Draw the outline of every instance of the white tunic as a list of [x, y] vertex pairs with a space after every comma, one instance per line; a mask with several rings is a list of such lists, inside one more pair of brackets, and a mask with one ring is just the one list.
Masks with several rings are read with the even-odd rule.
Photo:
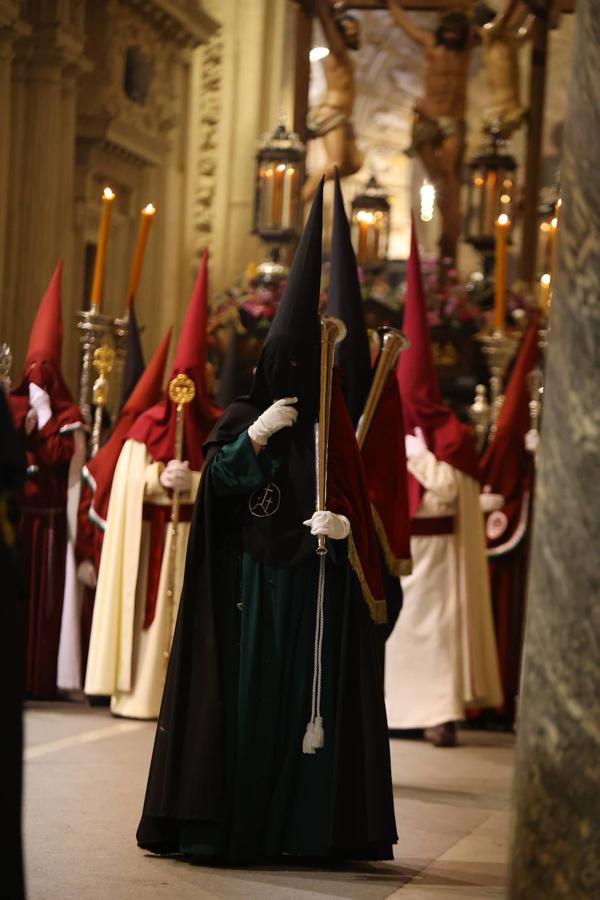
[[[178, 527], [175, 588], [172, 610], [167, 595], [168, 564], [170, 551], [170, 535], [167, 527], [154, 619], [147, 629], [143, 629], [147, 594], [148, 559], [150, 548], [150, 522], [143, 522], [143, 503], [148, 502], [169, 506], [171, 499], [159, 482], [160, 465], [152, 462], [143, 443], [128, 439], [124, 445], [114, 474], [96, 591], [85, 686], [85, 693], [92, 695], [111, 695], [111, 712], [124, 717], [151, 719], [158, 717], [166, 672], [165, 650], [169, 649], [181, 590], [190, 522], [180, 522]], [[180, 502], [189, 504], [195, 500], [201, 473], [192, 472], [193, 484], [189, 494], [182, 494]]]
[[386, 646], [386, 702], [389, 728], [430, 727], [445, 722], [463, 720], [466, 706], [499, 706], [502, 701], [488, 580], [482, 517], [478, 501], [479, 487], [475, 481], [444, 462], [439, 462], [431, 452], [425, 450], [408, 460], [408, 469], [425, 488], [416, 518], [454, 517], [454, 534], [411, 537], [412, 574], [401, 579], [404, 598], [399, 620]]

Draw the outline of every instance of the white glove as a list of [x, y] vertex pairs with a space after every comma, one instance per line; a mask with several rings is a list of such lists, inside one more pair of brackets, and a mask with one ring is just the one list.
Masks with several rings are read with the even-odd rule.
[[38, 417], [36, 411], [32, 408], [30, 408], [27, 413], [25, 418], [24, 425], [25, 434], [29, 436], [33, 431], [37, 430], [38, 424]]
[[297, 421], [298, 411], [292, 406], [299, 401], [297, 397], [279, 399], [265, 410], [248, 429], [248, 434], [252, 441], [265, 447], [272, 435], [284, 428], [290, 427]]
[[50, 402], [50, 398], [47, 392], [34, 383], [29, 383], [29, 396], [30, 406], [36, 411], [38, 422], [38, 430], [41, 430], [47, 423], [52, 416], [52, 411]]
[[533, 454], [538, 453], [540, 437], [538, 431], [534, 429], [530, 429], [526, 434], [524, 439], [525, 445], [526, 450]]
[[180, 493], [187, 492], [192, 488], [192, 476], [189, 467], [189, 462], [172, 459], [168, 463], [160, 476], [160, 482], [163, 487]]
[[90, 588], [95, 588], [97, 584], [97, 574], [96, 569], [92, 561], [88, 559], [85, 559], [79, 564], [77, 570], [77, 579], [84, 585]]
[[312, 535], [324, 535], [335, 540], [341, 540], [348, 537], [351, 529], [350, 522], [346, 516], [328, 511], [316, 511], [311, 518], [303, 522], [304, 525], [310, 528]]
[[479, 495], [481, 511], [487, 514], [502, 509], [506, 503], [503, 495], [491, 492], [490, 485], [485, 485], [483, 492]]
[[421, 428], [415, 426], [415, 434], [405, 434], [405, 447], [407, 460], [420, 454], [422, 451], [428, 449]]

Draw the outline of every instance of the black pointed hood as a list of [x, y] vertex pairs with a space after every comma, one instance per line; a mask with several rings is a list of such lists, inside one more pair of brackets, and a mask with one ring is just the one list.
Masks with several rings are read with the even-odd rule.
[[265, 342], [265, 346], [283, 335], [297, 339], [301, 342], [319, 340], [319, 320], [318, 316], [322, 257], [323, 191], [324, 179], [322, 179], [313, 202], [308, 219], [292, 262], [280, 303]]
[[126, 348], [122, 384], [122, 388], [120, 408], [124, 406], [145, 369], [145, 363], [140, 338], [140, 334], [135, 311], [135, 305], [132, 303], [129, 314], [128, 330], [126, 340]]
[[346, 339], [339, 344], [336, 351], [336, 363], [342, 371], [344, 393], [351, 418], [355, 427], [363, 411], [370, 388], [372, 374], [368, 334], [365, 322], [356, 259], [351, 240], [350, 228], [346, 213], [338, 174], [336, 169], [335, 184], [334, 209], [328, 300], [328, 313], [342, 320], [347, 330]]
[[257, 367], [249, 399], [258, 409], [265, 409], [275, 400], [286, 397], [298, 396], [299, 421], [312, 425], [318, 412], [320, 340], [319, 306], [321, 271], [323, 179], [316, 195], [304, 230], [293, 260], [280, 304], [266, 339]]

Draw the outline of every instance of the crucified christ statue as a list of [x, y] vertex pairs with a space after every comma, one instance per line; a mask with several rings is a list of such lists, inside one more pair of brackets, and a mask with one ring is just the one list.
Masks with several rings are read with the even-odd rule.
[[439, 244], [441, 257], [455, 258], [460, 231], [460, 203], [461, 171], [465, 142], [465, 114], [467, 82], [470, 53], [478, 37], [471, 27], [469, 18], [463, 13], [454, 11], [441, 15], [438, 26], [433, 32], [418, 27], [402, 7], [399, 0], [388, 0], [388, 7], [395, 22], [415, 41], [425, 49], [426, 65], [424, 95], [416, 104], [414, 114], [412, 144], [406, 153], [419, 156], [430, 179], [436, 188], [436, 197], [442, 220], [442, 230]]
[[483, 58], [489, 94], [489, 102], [486, 107], [483, 130], [487, 132], [492, 129], [506, 139], [518, 129], [525, 116], [526, 110], [521, 104], [520, 93], [519, 60], [518, 53], [520, 44], [528, 38], [535, 18], [525, 3], [520, 0], [507, 0], [504, 10], [498, 14], [485, 2], [477, 2], [473, 11], [474, 18], [483, 47]]
[[341, 177], [354, 174], [362, 167], [363, 155], [357, 147], [353, 127], [350, 119], [355, 99], [354, 68], [349, 51], [358, 49], [360, 45], [360, 27], [357, 19], [343, 11], [339, 3], [332, 8], [330, 0], [316, 0], [316, 7], [330, 51], [324, 62], [327, 89], [325, 98], [320, 104], [309, 111], [307, 124], [313, 138], [323, 138], [327, 157], [327, 164], [324, 170], [313, 174], [305, 182], [302, 195], [304, 203], [311, 200], [322, 177], [333, 179], [336, 167]]

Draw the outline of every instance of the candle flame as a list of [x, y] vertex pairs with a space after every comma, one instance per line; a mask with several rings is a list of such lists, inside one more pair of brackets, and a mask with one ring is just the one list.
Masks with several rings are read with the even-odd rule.
[[505, 193], [500, 196], [500, 201], [502, 204], [506, 204], [510, 203], [511, 199], [510, 195], [509, 195]]
[[367, 210], [359, 210], [356, 215], [357, 221], [366, 223], [367, 224], [373, 224], [375, 220], [373, 213]]
[[115, 194], [110, 187], [106, 186], [104, 190], [102, 195], [103, 199], [108, 200], [112, 200], [114, 199], [116, 195]]
[[549, 286], [551, 282], [551, 275], [548, 273], [544, 273], [541, 277], [540, 282], [545, 286]]
[[553, 229], [557, 229], [558, 225], [558, 219], [559, 218], [555, 217], [551, 220], [551, 226]]
[[540, 225], [540, 229], [542, 232], [546, 232], [550, 231], [550, 224], [547, 222], [542, 222]]
[[150, 203], [146, 205], [146, 207], [141, 212], [145, 215], [151, 216], [155, 214], [156, 210], [156, 209], [152, 203]]
[[556, 209], [558, 210], [561, 208], [562, 204], [562, 199], [559, 197], [557, 200], [556, 205]]
[[280, 163], [277, 167], [277, 171], [282, 172], [286, 170], [286, 164], [284, 163]]
[[510, 221], [508, 215], [504, 214], [499, 215], [497, 219], [497, 224], [501, 226], [505, 226], [509, 225]]

